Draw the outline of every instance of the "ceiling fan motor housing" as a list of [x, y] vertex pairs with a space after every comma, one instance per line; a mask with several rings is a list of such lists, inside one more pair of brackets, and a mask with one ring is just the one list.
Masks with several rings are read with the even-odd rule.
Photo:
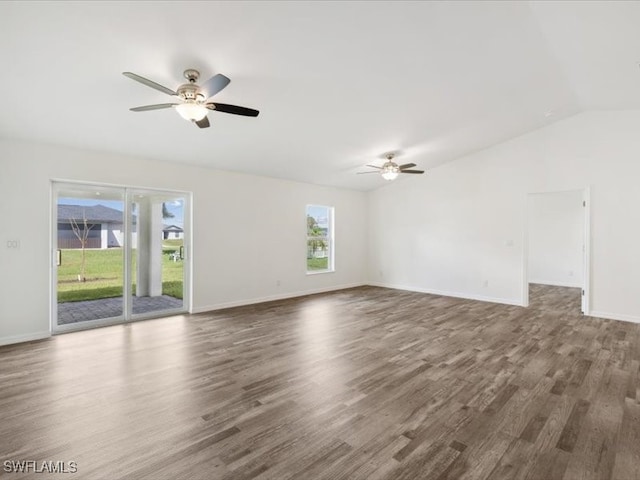
[[198, 70], [192, 69], [188, 69], [184, 71], [184, 77], [190, 82], [182, 85], [177, 89], [178, 96], [183, 100], [200, 101], [205, 101], [204, 95], [200, 91], [200, 87], [195, 83], [198, 81], [200, 74]]
[[203, 101], [205, 100], [204, 96], [200, 91], [199, 87], [197, 85], [189, 83], [190, 84], [184, 84], [177, 88], [177, 92], [179, 97], [184, 100], [194, 100]]

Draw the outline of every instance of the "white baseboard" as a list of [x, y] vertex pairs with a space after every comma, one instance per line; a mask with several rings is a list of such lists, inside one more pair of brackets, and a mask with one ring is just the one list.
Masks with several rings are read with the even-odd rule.
[[599, 311], [594, 311], [592, 310], [588, 316], [606, 319], [622, 321], [634, 323], [640, 323], [640, 317], [632, 315], [612, 313]]
[[583, 285], [581, 283], [577, 283], [561, 282], [556, 281], [531, 279], [527, 282], [530, 284], [537, 284], [553, 286], [567, 287], [576, 288], [582, 288]]
[[321, 293], [323, 293], [368, 285], [365, 283], [352, 283], [317, 289], [308, 290], [296, 292], [291, 292], [282, 294], [272, 295], [250, 299], [227, 302], [212, 305], [193, 308], [191, 313], [201, 313], [235, 307], [250, 305], [267, 302], [292, 298]]
[[510, 299], [491, 297], [479, 295], [430, 289], [400, 285], [381, 283], [383, 282], [369, 282], [369, 285], [387, 288], [424, 293], [443, 296], [466, 299], [486, 302], [503, 304], [519, 306], [523, 306], [522, 301], [517, 301]]
[[44, 339], [50, 337], [51, 333], [48, 331], [37, 332], [28, 334], [18, 335], [4, 337], [0, 337], [0, 345], [6, 345]]

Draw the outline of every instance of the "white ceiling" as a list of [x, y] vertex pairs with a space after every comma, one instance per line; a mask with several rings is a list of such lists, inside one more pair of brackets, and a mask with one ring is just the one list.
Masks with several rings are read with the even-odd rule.
[[[0, 2], [0, 89], [4, 92], [0, 120], [0, 135], [248, 173], [367, 190], [386, 183], [377, 175], [356, 175], [365, 163], [382, 162], [376, 157], [389, 150], [403, 150], [401, 162], [412, 161], [427, 169], [589, 108], [640, 108], [640, 2], [378, 2], [90, 2], [83, 3], [41, 2]], [[260, 109], [258, 119], [210, 112], [211, 128], [202, 130], [181, 119], [173, 110], [131, 113], [129, 107], [172, 101], [170, 97], [128, 79], [120, 72], [131, 71], [174, 89], [182, 82], [182, 70], [197, 67], [205, 79], [219, 72], [231, 78], [231, 83], [215, 100]], [[408, 176], [402, 181], [415, 181], [420, 177]]]

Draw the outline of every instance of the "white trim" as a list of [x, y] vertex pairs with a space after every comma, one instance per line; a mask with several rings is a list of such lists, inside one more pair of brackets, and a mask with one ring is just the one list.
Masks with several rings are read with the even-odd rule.
[[[133, 196], [132, 191], [127, 188], [122, 188], [123, 216], [123, 227], [124, 231], [122, 249], [123, 247], [122, 264], [121, 266], [123, 278], [122, 305], [122, 322], [130, 322], [132, 315], [132, 303], [131, 284], [133, 275], [131, 270], [133, 265], [132, 257], [133, 243], [132, 202]], [[136, 233], [136, 241], [140, 241], [140, 237]], [[137, 217], [140, 218], [139, 212]], [[138, 232], [140, 227], [138, 225]]]
[[185, 310], [181, 309], [173, 309], [169, 310], [164, 310], [153, 312], [149, 312], [145, 314], [139, 314], [129, 321], [124, 321], [123, 317], [115, 317], [77, 322], [60, 325], [54, 335], [105, 327], [124, 325], [134, 322], [172, 317], [189, 313]]
[[[57, 326], [57, 285], [58, 281], [57, 272], [58, 269], [57, 264], [57, 199], [57, 183], [53, 180], [49, 180], [50, 192], [49, 199], [50, 203], [49, 230], [50, 239], [49, 240], [49, 334], [51, 335], [55, 330]], [[54, 229], [54, 223], [56, 226]]]
[[118, 317], [111, 317], [89, 320], [58, 325], [52, 334], [55, 335], [62, 334], [71, 332], [91, 329], [124, 324], [124, 319], [123, 315]]
[[365, 282], [346, 284], [329, 287], [282, 294], [272, 295], [250, 299], [234, 301], [199, 307], [194, 307], [191, 313], [202, 313], [229, 308], [251, 305], [273, 301], [282, 300], [304, 296], [335, 291], [364, 286], [369, 285]]
[[526, 194], [523, 200], [523, 204], [522, 208], [524, 213], [524, 219], [522, 227], [522, 255], [523, 261], [521, 269], [521, 305], [527, 309], [529, 306], [529, 291], [528, 268], [529, 246], [529, 201], [530, 195]]
[[193, 219], [193, 192], [184, 192], [183, 217], [183, 263], [183, 309], [188, 312], [192, 312], [193, 298], [193, 263], [192, 259], [193, 243], [194, 236], [193, 231], [194, 224]]
[[640, 324], [640, 317], [638, 316], [623, 314], [612, 313], [599, 311], [591, 311], [589, 317], [594, 317], [613, 320], [629, 322], [633, 323]]
[[531, 284], [536, 284], [552, 286], [568, 287], [575, 288], [582, 288], [582, 284], [580, 283], [559, 282], [559, 281], [546, 280], [530, 279], [528, 283]]
[[583, 299], [584, 315], [591, 315], [591, 258], [592, 254], [591, 247], [591, 185], [585, 187], [584, 191], [583, 200], [585, 205], [584, 228], [584, 250], [583, 254], [584, 260], [583, 283], [584, 297]]
[[51, 182], [58, 183], [64, 183], [77, 186], [88, 186], [103, 187], [107, 188], [144, 190], [162, 193], [173, 193], [178, 194], [191, 193], [183, 190], [170, 189], [155, 187], [149, 187], [137, 185], [127, 184], [110, 183], [85, 180], [68, 179], [56, 177], [50, 179]]
[[318, 270], [308, 271], [307, 270], [306, 275], [315, 275], [322, 274], [335, 273], [335, 270], [331, 270], [327, 269], [328, 270]]
[[518, 306], [524, 306], [521, 301], [509, 299], [483, 296], [484, 295], [479, 295], [433, 289], [414, 287], [392, 284], [388, 284], [380, 282], [369, 282], [368, 284], [372, 286], [408, 291], [423, 293], [442, 296], [466, 299], [494, 303]]
[[51, 332], [47, 331], [40, 331], [40, 332], [2, 337], [0, 337], [0, 345], [7, 345], [39, 340], [51, 337]]

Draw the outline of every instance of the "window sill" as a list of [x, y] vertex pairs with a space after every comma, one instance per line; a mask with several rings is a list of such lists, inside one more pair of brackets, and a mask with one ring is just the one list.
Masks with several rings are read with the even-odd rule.
[[335, 273], [335, 270], [318, 270], [316, 271], [308, 271], [307, 270], [306, 275], [310, 276], [314, 275], [331, 273]]

